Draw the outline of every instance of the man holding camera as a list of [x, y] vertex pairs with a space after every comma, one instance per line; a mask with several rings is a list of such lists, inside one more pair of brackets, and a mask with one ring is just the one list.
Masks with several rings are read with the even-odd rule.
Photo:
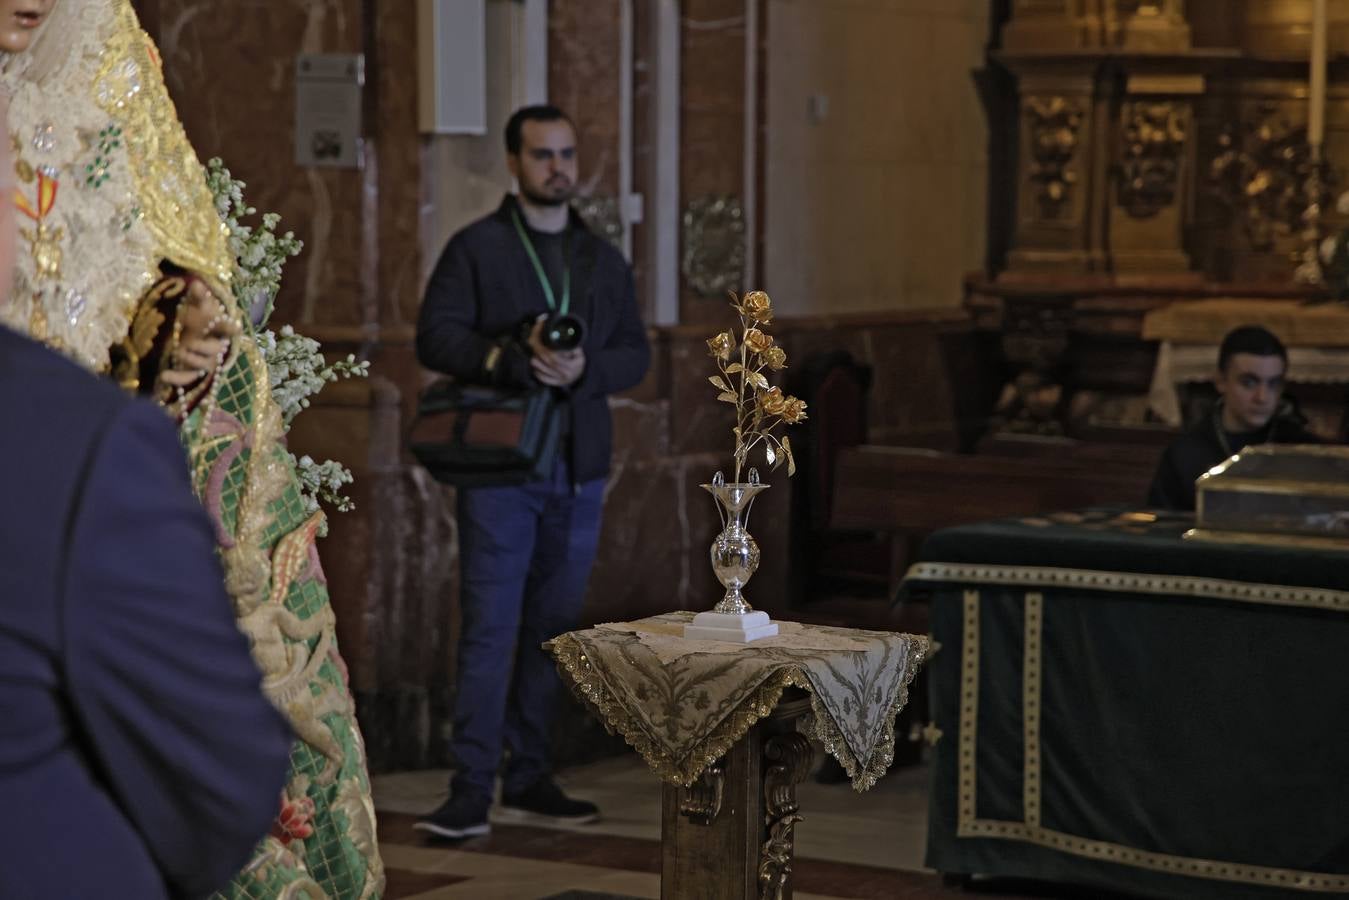
[[518, 184], [518, 195], [507, 195], [497, 210], [453, 235], [428, 283], [418, 325], [417, 352], [422, 365], [467, 383], [522, 388], [550, 385], [563, 403], [563, 433], [551, 476], [514, 486], [459, 488], [458, 495], [462, 622], [451, 749], [457, 764], [446, 803], [416, 824], [419, 829], [453, 840], [486, 833], [496, 773], [506, 750], [501, 795], [502, 813], [584, 822], [598, 818], [595, 805], [565, 796], [551, 777], [549, 739], [560, 681], [542, 643], [576, 626], [598, 541], [604, 486], [609, 469], [612, 429], [607, 396], [635, 386], [647, 373], [650, 351], [636, 305], [631, 270], [619, 252], [587, 228], [569, 204], [577, 185], [576, 134], [570, 119], [554, 106], [529, 106], [514, 112], [505, 129], [508, 168]]

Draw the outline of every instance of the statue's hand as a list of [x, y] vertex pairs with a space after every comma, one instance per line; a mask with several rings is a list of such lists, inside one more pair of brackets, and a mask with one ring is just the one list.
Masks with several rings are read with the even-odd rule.
[[159, 375], [163, 383], [172, 388], [187, 388], [214, 375], [228, 355], [231, 337], [238, 333], [238, 325], [229, 318], [223, 305], [204, 282], [194, 279], [178, 312], [179, 329], [176, 344], [172, 349], [169, 364]]

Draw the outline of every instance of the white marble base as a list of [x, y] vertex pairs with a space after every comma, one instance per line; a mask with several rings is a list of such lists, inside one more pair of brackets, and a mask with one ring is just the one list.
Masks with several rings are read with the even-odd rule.
[[759, 611], [753, 611], [745, 614], [721, 614], [713, 612], [698, 613], [691, 624], [684, 625], [684, 638], [692, 640], [714, 640], [741, 643], [747, 643], [762, 638], [778, 635], [778, 625], [771, 621], [767, 613]]

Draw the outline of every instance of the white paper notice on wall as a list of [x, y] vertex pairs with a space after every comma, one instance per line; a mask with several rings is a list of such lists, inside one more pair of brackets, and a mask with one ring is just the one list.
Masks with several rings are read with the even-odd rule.
[[362, 127], [364, 72], [364, 57], [359, 54], [309, 54], [298, 57], [296, 64], [296, 161], [298, 165], [360, 168], [363, 162]]
[[486, 0], [418, 0], [419, 72], [418, 97], [420, 130], [425, 134], [486, 134]]

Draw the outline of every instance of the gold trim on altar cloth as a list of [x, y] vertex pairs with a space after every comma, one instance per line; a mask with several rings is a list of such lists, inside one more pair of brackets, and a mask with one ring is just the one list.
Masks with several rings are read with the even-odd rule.
[[1032, 827], [1039, 827], [1041, 823], [1040, 739], [1040, 675], [1042, 668], [1043, 595], [1035, 592], [1026, 593], [1024, 606], [1023, 727], [1023, 797], [1025, 822]]
[[1042, 785], [1041, 768], [1042, 635], [1044, 620], [1044, 595], [1028, 591], [1024, 600], [1023, 688], [1023, 821], [984, 819], [977, 816], [977, 731], [979, 696], [981, 593], [975, 589], [963, 592], [963, 629], [958, 749], [957, 834], [959, 838], [1000, 839], [1021, 841], [1080, 857], [1171, 874], [1327, 894], [1349, 893], [1349, 876], [1252, 865], [1148, 851], [1116, 843], [1085, 838], [1044, 827], [1040, 821]]
[[906, 575], [906, 581], [923, 581], [1033, 588], [1073, 588], [1083, 590], [1123, 593], [1175, 595], [1273, 605], [1340, 610], [1349, 610], [1349, 592], [1325, 589], [1266, 584], [1192, 576], [1164, 575], [1048, 567], [929, 562], [913, 565]]

